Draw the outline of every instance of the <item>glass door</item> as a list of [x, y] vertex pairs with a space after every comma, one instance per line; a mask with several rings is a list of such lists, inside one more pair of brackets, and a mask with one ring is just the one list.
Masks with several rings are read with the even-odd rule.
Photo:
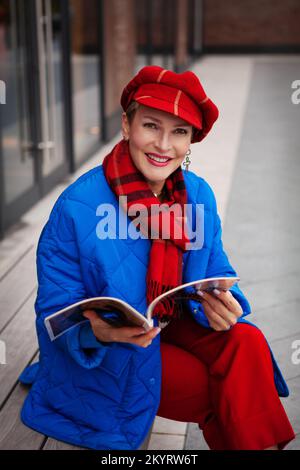
[[[40, 109], [38, 110], [40, 115], [39, 138], [36, 145], [38, 153], [40, 151], [41, 175], [45, 187], [50, 187], [55, 175], [59, 178], [67, 168], [66, 161], [65, 140], [66, 136], [64, 104], [64, 84], [63, 35], [62, 30], [63, 24], [61, 6], [62, 2], [58, 0], [36, 0], [37, 32], [37, 56], [39, 75], [39, 99]], [[50, 184], [46, 185], [48, 179]]]
[[74, 156], [77, 166], [85, 160], [98, 149], [101, 141], [101, 134], [103, 133], [100, 110], [101, 108], [101, 89], [102, 85], [100, 75], [100, 61], [101, 57], [100, 46], [101, 37], [100, 32], [100, 22], [101, 2], [97, 0], [69, 0], [70, 16], [70, 37], [72, 84], [72, 104], [74, 135]]
[[0, 33], [0, 77], [5, 85], [5, 103], [0, 106], [1, 152], [1, 194], [1, 201], [5, 211], [4, 222], [9, 222], [12, 215], [11, 209], [16, 205], [24, 203], [24, 199], [37, 197], [36, 167], [32, 152], [33, 136], [33, 128], [31, 118], [32, 112], [30, 96], [28, 91], [30, 62], [29, 53], [29, 36], [26, 29], [26, 23], [29, 17], [24, 1], [20, 0], [11, 1], [7, 0], [0, 0], [0, 12], [1, 16]]
[[1, 208], [0, 232], [18, 220], [20, 216], [61, 180], [69, 170], [68, 157], [69, 153], [66, 148], [67, 124], [66, 111], [65, 74], [66, 68], [65, 37], [64, 30], [67, 19], [63, 13], [64, 0], [0, 0], [0, 78], [6, 89], [5, 104], [0, 104], [0, 164]]

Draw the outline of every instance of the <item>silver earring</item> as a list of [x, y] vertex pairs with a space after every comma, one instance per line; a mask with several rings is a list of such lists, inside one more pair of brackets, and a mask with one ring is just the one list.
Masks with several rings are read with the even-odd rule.
[[185, 171], [188, 171], [190, 163], [191, 163], [191, 161], [189, 157], [191, 154], [191, 149], [189, 149], [186, 154], [185, 157], [186, 157], [184, 162], [183, 163], [184, 167], [185, 165]]

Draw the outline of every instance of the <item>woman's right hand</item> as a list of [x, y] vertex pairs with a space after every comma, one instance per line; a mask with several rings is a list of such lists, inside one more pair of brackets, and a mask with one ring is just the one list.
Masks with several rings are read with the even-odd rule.
[[109, 324], [100, 318], [94, 310], [85, 310], [83, 313], [84, 317], [90, 320], [91, 326], [94, 334], [99, 341], [104, 342], [123, 342], [135, 344], [145, 348], [149, 346], [156, 335], [161, 331], [157, 326], [152, 328], [146, 333], [143, 327], [126, 326], [122, 327], [116, 327]]

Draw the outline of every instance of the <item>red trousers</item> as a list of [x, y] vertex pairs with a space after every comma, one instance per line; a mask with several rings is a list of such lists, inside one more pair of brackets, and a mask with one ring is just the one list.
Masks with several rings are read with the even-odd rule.
[[193, 422], [198, 424], [210, 449], [219, 450], [261, 450], [277, 444], [281, 450], [295, 437], [294, 432], [279, 398], [274, 382], [272, 359], [266, 339], [260, 330], [250, 325], [238, 323], [228, 331], [217, 332], [200, 326], [189, 314], [185, 313], [182, 318], [170, 322], [161, 332], [162, 382], [160, 406], [157, 415], [170, 419], [185, 422]]

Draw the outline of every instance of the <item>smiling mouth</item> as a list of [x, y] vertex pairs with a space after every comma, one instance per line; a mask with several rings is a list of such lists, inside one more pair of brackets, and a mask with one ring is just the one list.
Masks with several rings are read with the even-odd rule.
[[160, 163], [166, 163], [170, 160], [172, 159], [169, 157], [160, 157], [154, 156], [154, 155], [150, 153], [146, 153], [146, 155], [147, 157], [155, 162]]

